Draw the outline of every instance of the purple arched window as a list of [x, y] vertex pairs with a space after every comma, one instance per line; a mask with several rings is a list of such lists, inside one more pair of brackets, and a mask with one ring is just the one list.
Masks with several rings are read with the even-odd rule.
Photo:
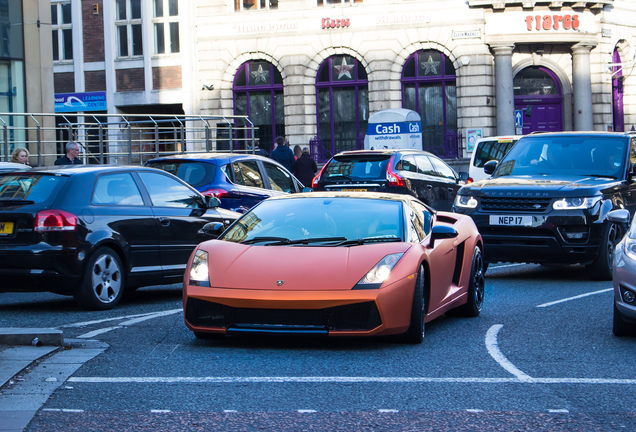
[[623, 85], [622, 66], [620, 66], [621, 60], [619, 52], [615, 48], [613, 55], [613, 63], [617, 65], [613, 67], [612, 83], [613, 105], [613, 123], [614, 131], [620, 132], [624, 132], [624, 118], [623, 95]]
[[319, 68], [316, 80], [316, 87], [318, 135], [322, 144], [322, 156], [329, 156], [341, 151], [359, 149], [363, 147], [364, 135], [368, 121], [368, 83], [367, 74], [363, 66], [353, 57], [345, 55], [335, 55], [325, 60]]
[[457, 120], [456, 79], [455, 70], [449, 58], [441, 52], [434, 50], [422, 50], [413, 54], [407, 59], [402, 72], [402, 107], [419, 112], [422, 120], [423, 138], [423, 149], [430, 151], [442, 157], [457, 157]]
[[259, 140], [260, 147], [270, 152], [276, 137], [285, 134], [283, 91], [283, 82], [281, 74], [270, 62], [251, 60], [240, 66], [235, 76], [233, 85], [234, 99], [234, 109], [235, 115], [247, 115], [257, 129], [256, 136]]

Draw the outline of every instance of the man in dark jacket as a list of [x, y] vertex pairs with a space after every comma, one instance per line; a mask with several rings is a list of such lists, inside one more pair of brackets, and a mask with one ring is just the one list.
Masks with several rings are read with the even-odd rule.
[[83, 164], [79, 156], [80, 152], [80, 148], [79, 143], [71, 141], [66, 143], [66, 154], [55, 161], [53, 165], [62, 165]]
[[284, 137], [280, 136], [277, 139], [277, 147], [273, 150], [271, 154], [271, 158], [278, 162], [286, 168], [293, 173], [294, 171], [296, 161], [293, 152], [286, 143]]
[[312, 188], [312, 181], [314, 176], [317, 171], [317, 165], [314, 159], [310, 155], [309, 149], [306, 147], [302, 149], [302, 155], [297, 159], [294, 173], [298, 179], [302, 182], [305, 187]]

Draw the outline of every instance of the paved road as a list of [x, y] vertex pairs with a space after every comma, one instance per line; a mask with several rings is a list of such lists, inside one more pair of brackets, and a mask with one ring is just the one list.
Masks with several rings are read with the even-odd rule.
[[[351, 339], [229, 338], [222, 341], [197, 341], [183, 324], [178, 286], [154, 287], [140, 290], [117, 309], [102, 314], [79, 311], [71, 300], [47, 294], [29, 295], [0, 294], [0, 328], [11, 322], [62, 329], [66, 338], [104, 344], [108, 348], [83, 364], [54, 390], [25, 430], [30, 431], [141, 430], [250, 430], [384, 431], [405, 430], [466, 431], [480, 430], [531, 431], [636, 431], [636, 365], [633, 361], [636, 338], [615, 338], [611, 333], [612, 292], [610, 282], [589, 282], [581, 268], [510, 265], [489, 268], [484, 312], [476, 319], [443, 317], [428, 325], [424, 344], [416, 346], [398, 344], [388, 340]], [[19, 394], [21, 383], [17, 381], [10, 390]], [[34, 381], [26, 374], [25, 383]]]

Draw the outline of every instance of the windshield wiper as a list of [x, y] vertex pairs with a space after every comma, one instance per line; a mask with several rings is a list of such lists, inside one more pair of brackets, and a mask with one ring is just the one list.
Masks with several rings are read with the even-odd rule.
[[301, 244], [319, 243], [326, 242], [340, 242], [348, 240], [346, 237], [318, 237], [314, 238], [307, 238], [294, 240], [290, 240], [282, 244], [290, 245]]
[[282, 237], [263, 236], [261, 237], [255, 237], [251, 239], [241, 242], [243, 244], [251, 244], [265, 242], [274, 242], [278, 244], [286, 244], [290, 242], [290, 240], [286, 238]]
[[402, 238], [395, 236], [377, 236], [375, 237], [369, 237], [354, 239], [346, 240], [336, 244], [333, 246], [348, 246], [363, 245], [369, 243], [394, 242], [403, 242]]

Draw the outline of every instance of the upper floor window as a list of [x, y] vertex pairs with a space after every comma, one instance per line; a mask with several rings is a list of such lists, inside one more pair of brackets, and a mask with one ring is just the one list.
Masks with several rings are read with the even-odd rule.
[[52, 31], [53, 61], [69, 60], [73, 59], [72, 23], [71, 12], [71, 1], [63, 2], [51, 2], [51, 9]]
[[154, 0], [154, 13], [153, 22], [154, 32], [155, 54], [176, 53], [180, 51], [179, 37], [178, 0]]
[[345, 4], [357, 3], [361, 3], [364, 1], [362, 0], [317, 0], [317, 5], [320, 6], [330, 5]]
[[279, 0], [234, 0], [234, 7], [235, 11], [256, 10], [268, 10], [278, 9]]
[[143, 56], [142, 31], [141, 0], [116, 0], [116, 22], [115, 20], [118, 48], [118, 56], [122, 57]]

